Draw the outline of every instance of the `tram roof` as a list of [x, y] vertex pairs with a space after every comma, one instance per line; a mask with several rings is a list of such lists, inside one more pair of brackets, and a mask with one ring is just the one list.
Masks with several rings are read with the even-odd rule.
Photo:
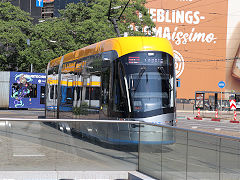
[[[69, 53], [65, 55], [64, 56], [64, 62], [68, 62], [85, 57], [96, 54], [108, 51], [113, 50], [117, 51], [119, 57], [120, 57], [129, 53], [135, 52], [138, 51], [149, 51], [149, 50], [166, 52], [172, 56], [173, 56], [173, 49], [171, 44], [166, 38], [150, 37], [121, 37], [117, 38], [114, 38], [105, 40], [85, 47]], [[56, 66], [60, 63], [62, 56], [61, 56], [50, 61], [50, 67]]]

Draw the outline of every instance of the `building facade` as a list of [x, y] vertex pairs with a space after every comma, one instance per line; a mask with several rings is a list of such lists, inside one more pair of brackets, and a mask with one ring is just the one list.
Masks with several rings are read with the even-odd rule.
[[17, 6], [21, 7], [19, 8], [21, 9], [29, 13], [30, 13], [31, 17], [35, 18], [34, 19], [33, 22], [36, 23], [37, 23], [39, 18], [41, 18], [41, 7], [36, 7], [36, 0], [12, 0], [10, 1], [13, 5]]
[[[195, 99], [195, 91], [221, 91], [218, 85], [219, 81], [224, 81], [226, 85], [222, 91], [229, 92], [233, 91], [240, 92], [240, 60], [238, 59], [240, 55], [240, 12], [238, 8], [240, 5], [240, 0], [210, 0], [206, 1], [200, 0], [147, 0], [146, 6], [149, 10], [152, 19], [156, 25], [155, 32], [157, 37], [163, 37], [170, 40], [175, 51], [176, 69], [178, 81], [180, 85], [177, 89], [177, 99]], [[13, 4], [30, 13], [34, 19], [56, 17], [60, 16], [58, 10], [66, 8], [67, 4], [80, 2], [82, 0], [44, 0], [44, 7], [40, 8], [36, 7], [36, 0], [12, 0]]]
[[202, 1], [196, 0], [148, 0], [147, 7], [153, 21], [156, 25], [155, 33], [157, 37], [164, 37], [170, 40], [175, 50], [176, 69], [178, 81], [180, 82], [180, 87], [177, 88], [177, 99], [195, 99], [195, 91], [222, 91], [218, 86], [219, 81], [224, 81], [226, 85], [222, 90], [227, 92], [231, 91], [240, 92], [240, 67], [239, 52], [238, 52], [240, 41], [240, 12], [238, 7], [240, 7], [240, 1], [232, 0], [219, 1], [215, 0]]
[[[240, 7], [240, 1], [232, 0], [226, 0], [222, 1], [214, 0], [203, 1], [195, 0], [147, 0], [146, 6], [149, 10], [152, 19], [156, 26], [155, 32], [157, 37], [163, 37], [170, 40], [175, 50], [175, 63], [177, 79], [180, 85], [177, 89], [177, 99], [195, 99], [195, 91], [219, 91], [232, 92], [230, 91], [240, 92], [240, 60], [236, 57], [239, 57], [240, 49], [238, 52], [240, 41], [240, 37], [239, 33], [240, 29], [240, 12], [237, 7]], [[54, 16], [59, 16], [58, 9], [64, 9], [68, 3], [77, 3], [81, 0], [55, 0], [54, 5]], [[218, 88], [218, 84], [220, 81], [224, 81], [226, 85], [223, 89]]]
[[21, 9], [31, 14], [29, 15], [34, 18], [33, 22], [36, 23], [38, 23], [40, 18], [41, 19], [51, 18], [53, 17], [54, 7], [54, 0], [43, 0], [43, 7], [37, 7], [36, 4], [36, 0], [11, 0], [10, 2], [15, 6], [19, 6], [20, 8]]
[[43, 19], [50, 18], [52, 18], [54, 15], [53, 16], [54, 12], [54, 0], [43, 0], [43, 4], [41, 16]]

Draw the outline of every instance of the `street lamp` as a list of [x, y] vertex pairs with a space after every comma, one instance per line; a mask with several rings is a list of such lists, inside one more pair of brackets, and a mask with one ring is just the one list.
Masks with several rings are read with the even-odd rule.
[[49, 42], [54, 43], [58, 42], [54, 40], [49, 40]]
[[117, 7], [114, 7], [110, 8], [115, 10], [121, 8], [123, 6], [115, 6]]
[[[33, 71], [33, 64], [31, 63], [30, 70], [31, 74]], [[30, 39], [27, 39], [27, 44], [30, 48], [31, 43], [30, 45]]]

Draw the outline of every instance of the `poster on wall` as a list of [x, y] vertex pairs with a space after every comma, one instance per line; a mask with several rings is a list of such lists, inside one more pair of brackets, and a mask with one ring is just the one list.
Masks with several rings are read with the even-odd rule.
[[203, 109], [204, 107], [204, 93], [196, 93], [195, 98], [195, 107], [198, 108]]
[[181, 87], [177, 87], [177, 98], [190, 99], [194, 99], [195, 91], [220, 91], [216, 84], [221, 80], [225, 78], [226, 41], [227, 25], [228, 1], [220, 1], [216, 4], [216, 0], [201, 1], [197, 0], [153, 0], [155, 1], [148, 0], [147, 6], [153, 22], [155, 22], [156, 26], [154, 30], [156, 37], [162, 37], [170, 40], [174, 49], [176, 76], [181, 79]]

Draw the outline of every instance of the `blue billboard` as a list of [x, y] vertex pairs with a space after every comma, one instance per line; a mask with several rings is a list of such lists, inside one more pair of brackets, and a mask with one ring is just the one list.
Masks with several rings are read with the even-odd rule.
[[45, 99], [45, 92], [46, 74], [42, 73], [38, 73], [20, 72], [10, 72], [10, 82], [9, 103], [9, 108], [45, 108], [45, 102], [44, 97]]

